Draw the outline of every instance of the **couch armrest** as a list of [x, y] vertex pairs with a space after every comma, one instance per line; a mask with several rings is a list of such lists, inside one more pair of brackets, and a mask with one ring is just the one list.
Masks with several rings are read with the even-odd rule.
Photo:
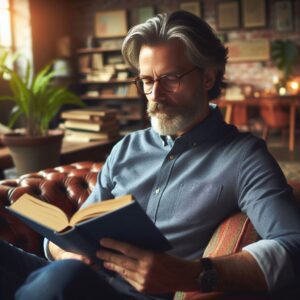
[[[218, 226], [204, 252], [203, 257], [214, 257], [223, 255], [227, 255], [239, 252], [243, 247], [260, 239], [248, 217], [243, 213], [239, 212], [230, 216], [226, 219]], [[196, 292], [176, 292], [174, 300], [197, 300], [220, 299], [224, 300], [227, 299], [248, 299], [243, 297], [239, 298], [241, 296], [234, 298], [223, 293], [215, 292], [217, 293], [203, 293], [195, 291]], [[259, 297], [254, 299], [260, 299]], [[265, 297], [261, 299], [266, 299]]]

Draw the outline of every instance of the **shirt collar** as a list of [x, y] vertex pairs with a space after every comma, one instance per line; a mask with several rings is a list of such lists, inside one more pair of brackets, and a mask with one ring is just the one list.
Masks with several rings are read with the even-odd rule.
[[189, 131], [183, 135], [175, 139], [175, 140], [170, 136], [158, 135], [156, 132], [156, 135], [160, 137], [163, 147], [169, 146], [173, 147], [174, 143], [183, 143], [190, 147], [194, 147], [200, 144], [213, 135], [215, 136], [218, 132], [217, 129], [223, 122], [223, 117], [221, 112], [218, 107], [214, 104], [209, 104], [209, 113], [207, 117], [197, 125]]

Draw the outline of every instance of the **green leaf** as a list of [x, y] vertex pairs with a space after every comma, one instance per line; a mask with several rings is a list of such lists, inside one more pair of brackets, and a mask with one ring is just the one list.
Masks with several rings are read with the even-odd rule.
[[[5, 64], [8, 56], [6, 54], [5, 57], [1, 56], [0, 65], [0, 72], [10, 74], [9, 85], [12, 95], [5, 96], [1, 96], [0, 100], [6, 100], [13, 101], [16, 105], [10, 121], [12, 125], [21, 115], [25, 117], [27, 133], [34, 135], [46, 134], [51, 121], [59, 112], [63, 105], [70, 104], [81, 106], [85, 106], [79, 97], [64, 87], [53, 86], [53, 78], [57, 75], [57, 71], [51, 71], [52, 63], [48, 64], [39, 71], [35, 77], [33, 74], [33, 70], [32, 66], [28, 60], [26, 62], [26, 69], [25, 76], [21, 77], [16, 71], [10, 68]], [[19, 58], [20, 54], [14, 54], [12, 59], [15, 60]]]
[[276, 67], [283, 72], [284, 76], [284, 79], [287, 80], [293, 72], [297, 64], [298, 59], [299, 55], [299, 49], [298, 45], [294, 42], [290, 40], [276, 40], [271, 43], [271, 58]]
[[22, 116], [22, 112], [19, 108], [18, 106], [15, 106], [12, 111], [8, 124], [8, 127], [12, 128], [16, 121]]

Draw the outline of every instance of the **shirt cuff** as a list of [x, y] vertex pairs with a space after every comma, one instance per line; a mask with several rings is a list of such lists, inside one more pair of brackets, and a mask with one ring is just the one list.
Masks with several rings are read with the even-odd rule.
[[47, 259], [47, 260], [52, 261], [54, 261], [54, 259], [49, 250], [49, 240], [45, 238], [44, 239], [43, 244], [44, 254]]
[[291, 260], [286, 250], [280, 243], [275, 240], [260, 240], [256, 242], [249, 245], [245, 246], [242, 250], [249, 252], [255, 259], [262, 271], [266, 280], [268, 287], [269, 291], [274, 291], [284, 287], [291, 283], [295, 281], [295, 276]]

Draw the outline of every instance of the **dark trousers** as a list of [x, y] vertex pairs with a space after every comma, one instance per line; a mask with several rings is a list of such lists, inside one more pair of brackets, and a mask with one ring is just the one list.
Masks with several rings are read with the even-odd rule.
[[53, 262], [49, 262], [36, 256], [25, 252], [5, 242], [0, 241], [0, 300], [7, 300], [13, 299], [22, 300], [51, 300], [82, 300], [80, 299], [99, 300], [127, 300], [132, 299], [143, 300], [156, 299], [154, 300], [172, 299], [172, 295], [160, 296], [153, 296], [142, 294], [138, 292], [126, 282], [118, 276], [113, 277], [104, 271], [95, 271], [91, 268], [78, 260], [62, 260]]

